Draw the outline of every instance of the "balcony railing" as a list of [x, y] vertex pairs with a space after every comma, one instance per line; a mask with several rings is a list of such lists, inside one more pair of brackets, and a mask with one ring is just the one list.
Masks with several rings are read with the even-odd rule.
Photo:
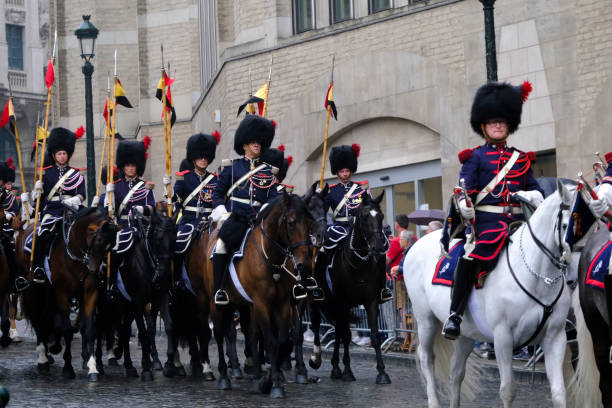
[[[27, 90], [27, 75], [25, 72], [17, 71], [10, 71], [8, 76], [10, 85], [12, 89], [19, 90]], [[15, 0], [9, 0], [12, 1], [17, 1]]]
[[24, 0], [6, 0], [6, 4], [7, 6], [20, 7], [24, 7]]

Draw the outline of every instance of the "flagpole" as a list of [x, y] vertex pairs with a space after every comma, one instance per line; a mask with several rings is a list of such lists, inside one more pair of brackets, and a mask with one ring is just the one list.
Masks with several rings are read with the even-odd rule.
[[[19, 136], [18, 127], [16, 118], [16, 114], [14, 111], [14, 106], [12, 103], [12, 89], [10, 83], [10, 78], [8, 78], [9, 74], [7, 72], [7, 78], [9, 86], [9, 106], [13, 106], [14, 122], [14, 128], [19, 168], [20, 172], [20, 176], [22, 187], [22, 192], [27, 194], [27, 187], [25, 183], [25, 179], [23, 171], [22, 159], [21, 150], [21, 146]], [[27, 222], [29, 225], [30, 219], [30, 212], [27, 200], [24, 204], [25, 211], [26, 211]]]
[[[117, 116], [117, 97], [116, 93], [117, 85], [117, 50], [115, 49], [114, 57], [115, 61], [114, 68], [114, 97], [113, 104], [112, 125], [110, 137], [109, 162], [107, 165], [107, 181], [108, 183], [110, 173], [109, 170], [113, 166], [115, 158], [115, 136], [117, 132], [116, 124]], [[110, 218], [114, 220], [114, 208], [113, 204], [114, 192], [109, 190], [108, 197], [109, 207], [108, 209]]]
[[[106, 123], [105, 134], [101, 156], [100, 162], [97, 182], [96, 189], [96, 196], [100, 197], [100, 191], [102, 179], [102, 171], [105, 160], [105, 156], [109, 139], [109, 123]], [[107, 93], [106, 106], [108, 107], [109, 103], [110, 89], [110, 85], [107, 89]], [[108, 181], [108, 170], [109, 168], [107, 164], [107, 183]], [[110, 84], [110, 78], [107, 83]], [[107, 113], [107, 119], [108, 117], [108, 111]]]
[[[324, 178], [324, 174], [326, 158], [327, 142], [328, 140], [329, 124], [332, 110], [330, 105], [326, 103], [327, 107], [327, 111], [325, 129], [324, 136], [323, 151], [321, 167], [320, 182], [320, 188], [323, 189]], [[333, 76], [335, 61], [335, 53], [332, 58], [332, 63], [331, 76], [330, 87], [334, 86], [333, 85]]]
[[[48, 125], [49, 114], [51, 102], [51, 93], [53, 82], [48, 87], [48, 91], [46, 105], [46, 109], [44, 129], [44, 136], [42, 145], [42, 149], [40, 161], [41, 168], [38, 174], [38, 181], [42, 182], [43, 171], [42, 167], [44, 167], [44, 157], [46, 148]], [[38, 218], [40, 208], [41, 194], [37, 198], [35, 210], [33, 235], [32, 238], [32, 243], [30, 255], [30, 269], [32, 266], [35, 251], [36, 238], [37, 234]], [[53, 67], [55, 56], [57, 36], [57, 31], [55, 31], [55, 37], [51, 62], [51, 66]], [[38, 149], [38, 142], [37, 144], [37, 151]], [[37, 158], [38, 160], [38, 153]]]
[[[170, 146], [171, 124], [168, 123], [167, 106], [166, 83], [165, 79], [166, 75], [163, 58], [163, 43], [161, 46], [162, 63], [161, 70], [162, 101], [163, 109], [162, 116], [164, 127], [165, 156], [165, 166], [166, 176], [171, 177], [171, 157]], [[170, 185], [166, 185], [166, 202], [168, 214], [172, 218], [172, 211], [170, 195]]]
[[267, 110], [269, 92], [271, 81], [271, 74], [273, 61], [273, 57], [271, 54], [270, 59], [269, 74], [265, 91], [264, 98], [264, 105], [261, 116], [264, 117], [266, 116]]

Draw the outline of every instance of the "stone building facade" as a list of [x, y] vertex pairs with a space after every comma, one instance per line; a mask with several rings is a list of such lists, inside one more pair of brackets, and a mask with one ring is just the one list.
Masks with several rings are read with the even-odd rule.
[[[43, 123], [47, 93], [44, 81], [44, 72], [48, 58], [49, 42], [49, 2], [44, 0], [0, 0], [0, 79], [0, 109], [4, 108], [9, 95], [9, 88], [12, 92], [21, 145], [26, 183], [31, 189], [35, 164], [29, 160], [37, 122]], [[7, 126], [0, 130], [0, 161], [11, 157], [17, 165], [17, 148], [14, 136]], [[18, 175], [15, 185], [21, 185]]]
[[[184, 156], [185, 139], [195, 131], [213, 132], [216, 128], [223, 135], [213, 167], [217, 168], [223, 158], [236, 156], [232, 149], [233, 134], [241, 118], [236, 118], [237, 107], [267, 79], [271, 59], [272, 75], [267, 116], [278, 123], [275, 145], [282, 143], [295, 159], [286, 179], [300, 192], [319, 178], [325, 120], [323, 101], [330, 79], [331, 60], [335, 55], [334, 98], [339, 112], [337, 121], [330, 121], [329, 145], [360, 143], [362, 150], [356, 179], [367, 178], [375, 191], [386, 190], [386, 218], [428, 204], [433, 208], [445, 207], [449, 192], [456, 181], [459, 165], [456, 153], [483, 141], [469, 129], [469, 111], [474, 92], [486, 79], [483, 12], [478, 0], [255, 0], [242, 1], [184, 0], [169, 2], [157, 0], [86, 2], [74, 0], [51, 1], [51, 19], [60, 36], [59, 86], [54, 99], [55, 122], [75, 127], [84, 122], [82, 78], [74, 33], [82, 14], [92, 14], [91, 21], [102, 31], [96, 47], [94, 88], [97, 135], [102, 134], [101, 113], [106, 91], [106, 71], [112, 71], [112, 54], [117, 47], [120, 57], [117, 71], [135, 109], [119, 111], [119, 132], [130, 137], [153, 137], [147, 176], [158, 183], [164, 171], [164, 149], [160, 102], [153, 97], [161, 65], [160, 43], [164, 42], [165, 60], [171, 63], [170, 75], [177, 78], [172, 90], [179, 119], [173, 130], [173, 169]], [[495, 16], [499, 79], [518, 84], [530, 79], [535, 89], [524, 107], [522, 128], [510, 139], [512, 146], [537, 152], [536, 175], [574, 177], [579, 170], [590, 170], [595, 151], [612, 151], [612, 140], [607, 133], [611, 119], [612, 9], [602, 0], [515, 0], [496, 3]], [[84, 161], [81, 145], [75, 159]], [[325, 178], [333, 180], [327, 166]]]

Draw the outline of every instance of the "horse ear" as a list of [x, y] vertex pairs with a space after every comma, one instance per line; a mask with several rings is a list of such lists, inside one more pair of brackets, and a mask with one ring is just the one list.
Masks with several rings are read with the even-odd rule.
[[329, 184], [327, 183], [326, 182], [325, 186], [321, 192], [321, 196], [325, 197], [325, 195], [326, 197], [329, 191]]
[[570, 203], [572, 199], [572, 196], [570, 192], [567, 188], [559, 178], [558, 177], [556, 181], [557, 183], [557, 190], [559, 194], [559, 195], [564, 203]]
[[304, 202], [305, 201], [308, 201], [313, 195], [316, 191], [316, 182], [315, 182], [303, 197]]
[[384, 196], [385, 190], [382, 190], [381, 194], [377, 197], [373, 199], [373, 202], [377, 204], [378, 205], [380, 204]]

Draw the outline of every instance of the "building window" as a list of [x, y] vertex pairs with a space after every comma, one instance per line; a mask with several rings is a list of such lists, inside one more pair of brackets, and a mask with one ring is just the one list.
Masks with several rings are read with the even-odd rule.
[[392, 8], [392, 0], [369, 0], [369, 10], [370, 14], [377, 13]]
[[333, 24], [348, 20], [353, 18], [353, 0], [330, 0], [331, 6], [331, 23]]
[[296, 34], [304, 32], [310, 30], [314, 28], [315, 4], [315, 0], [293, 0], [294, 27], [294, 31]]
[[216, 75], [218, 66], [217, 45], [217, 20], [216, 1], [199, 0], [199, 7], [200, 51], [201, 64], [200, 68], [201, 74], [201, 89], [205, 90]]
[[8, 68], [14, 70], [23, 70], [23, 27], [15, 25], [7, 24], [6, 27], [6, 38], [8, 46]]

